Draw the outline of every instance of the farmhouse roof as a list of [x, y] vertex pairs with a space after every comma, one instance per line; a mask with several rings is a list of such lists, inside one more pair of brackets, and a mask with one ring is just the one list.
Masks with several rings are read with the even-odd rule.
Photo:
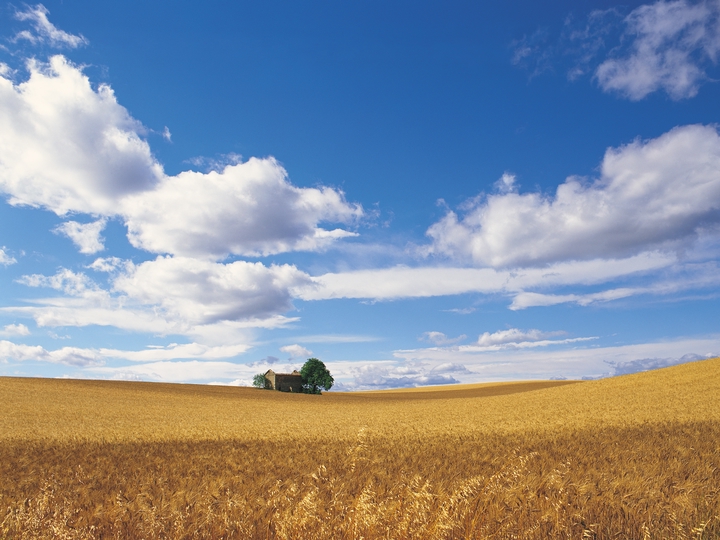
[[296, 376], [301, 376], [301, 373], [294, 369], [292, 373], [277, 373], [270, 369], [264, 374], [266, 375], [270, 373], [275, 373], [273, 374], [278, 375], [291, 376], [289, 375]]

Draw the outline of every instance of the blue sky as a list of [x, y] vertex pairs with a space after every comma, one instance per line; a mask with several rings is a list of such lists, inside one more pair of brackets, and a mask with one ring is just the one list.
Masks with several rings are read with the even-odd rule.
[[720, 154], [719, 113], [720, 2], [519, 2], [303, 2], [64, 2], [4, 5], [0, 19], [0, 375], [96, 378], [247, 385], [256, 372], [297, 368], [311, 355], [328, 364], [341, 390], [501, 380], [597, 377], [636, 371], [720, 354], [718, 311], [720, 240]]

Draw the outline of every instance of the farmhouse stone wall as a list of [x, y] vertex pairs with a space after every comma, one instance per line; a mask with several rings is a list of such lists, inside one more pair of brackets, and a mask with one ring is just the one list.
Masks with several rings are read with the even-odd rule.
[[272, 369], [265, 373], [266, 387], [272, 389], [285, 392], [302, 392], [302, 378], [299, 372], [296, 370], [289, 374], [285, 373], [275, 373]]

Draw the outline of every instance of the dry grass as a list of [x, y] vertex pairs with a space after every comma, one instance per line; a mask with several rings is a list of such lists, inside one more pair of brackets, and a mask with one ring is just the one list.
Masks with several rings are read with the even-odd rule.
[[245, 389], [173, 385], [0, 378], [0, 538], [679, 538], [720, 538], [720, 359], [631, 376], [573, 384], [535, 383], [468, 386], [454, 390], [303, 396]]

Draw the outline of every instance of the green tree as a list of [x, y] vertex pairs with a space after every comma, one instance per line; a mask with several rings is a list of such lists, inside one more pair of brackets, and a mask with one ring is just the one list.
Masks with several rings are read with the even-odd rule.
[[305, 363], [301, 369], [300, 373], [302, 377], [304, 392], [314, 394], [320, 394], [320, 388], [328, 390], [332, 387], [334, 380], [329, 371], [323, 362], [316, 358], [310, 358]]
[[266, 380], [264, 374], [256, 374], [253, 378], [253, 386], [258, 388], [262, 388], [262, 389], [266, 388]]

